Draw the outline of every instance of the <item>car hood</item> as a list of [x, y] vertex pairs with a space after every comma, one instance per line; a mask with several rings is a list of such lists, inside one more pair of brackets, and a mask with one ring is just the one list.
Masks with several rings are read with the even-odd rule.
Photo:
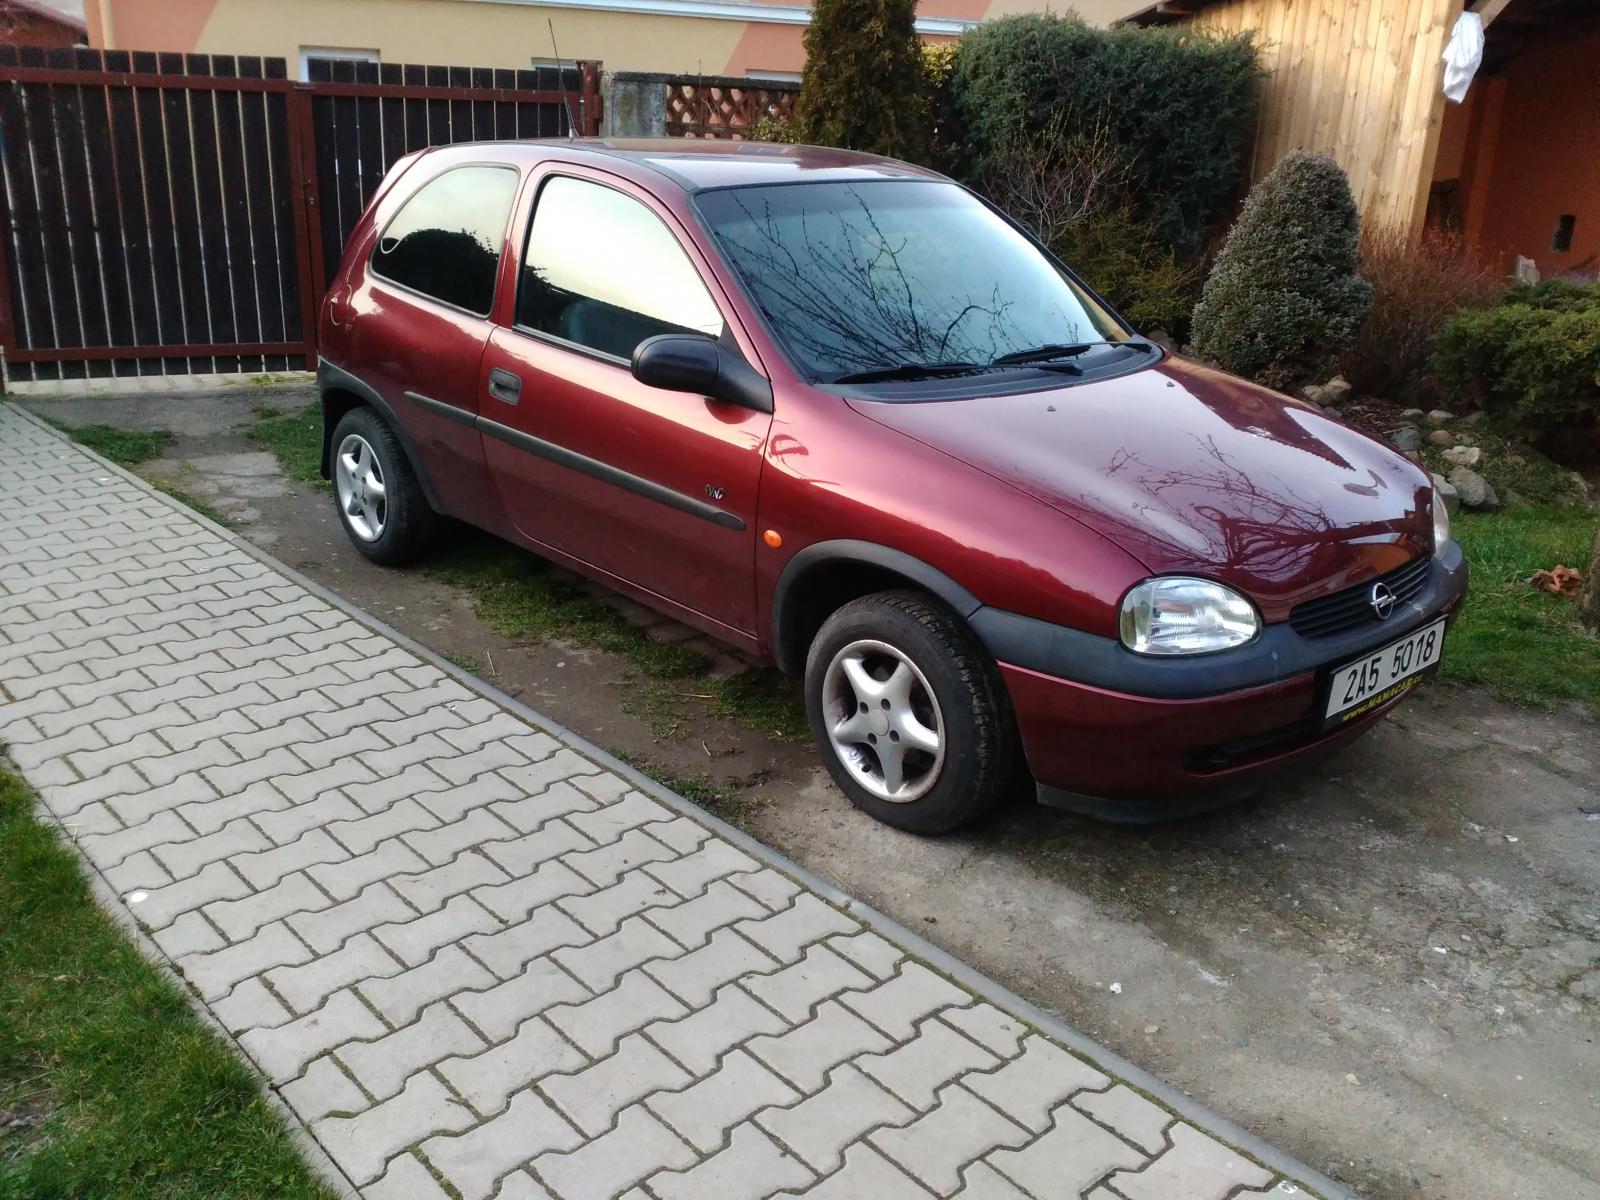
[[1430, 482], [1422, 471], [1397, 453], [1312, 406], [1209, 368], [1169, 357], [1153, 368], [1114, 378], [1016, 395], [924, 402], [849, 401], [858, 413], [1004, 481], [1107, 537], [1156, 573], [1191, 573], [1219, 579], [1252, 595], [1269, 620], [1282, 618], [1294, 604], [1386, 571], [1431, 548]]

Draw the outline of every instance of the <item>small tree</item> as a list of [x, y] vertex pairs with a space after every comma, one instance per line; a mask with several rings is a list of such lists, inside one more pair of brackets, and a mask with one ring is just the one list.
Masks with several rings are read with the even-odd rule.
[[1351, 345], [1372, 300], [1372, 287], [1358, 276], [1359, 217], [1346, 175], [1332, 159], [1294, 151], [1252, 189], [1206, 283], [1194, 314], [1193, 335], [1197, 351], [1226, 369], [1281, 388], [1305, 381], [1331, 367], [1333, 359]]
[[916, 0], [814, 0], [811, 22], [804, 36], [806, 59], [795, 115], [797, 133], [808, 142], [920, 161], [927, 151], [929, 109], [920, 44], [914, 29]]

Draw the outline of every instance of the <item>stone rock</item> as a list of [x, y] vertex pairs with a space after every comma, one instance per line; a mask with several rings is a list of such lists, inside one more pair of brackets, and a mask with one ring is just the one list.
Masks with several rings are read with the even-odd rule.
[[1485, 411], [1479, 410], [1471, 413], [1460, 419], [1463, 424], [1475, 426], [1481, 423], [1486, 417]]
[[1302, 387], [1300, 394], [1301, 398], [1314, 405], [1321, 406], [1325, 403], [1325, 389], [1320, 385], [1312, 385]]
[[1483, 456], [1481, 449], [1473, 446], [1457, 445], [1443, 452], [1442, 457], [1445, 461], [1454, 465], [1465, 467], [1474, 467], [1479, 463]]
[[1482, 476], [1463, 466], [1456, 466], [1450, 472], [1448, 480], [1458, 491], [1462, 507], [1470, 511], [1498, 511], [1501, 507], [1501, 501], [1490, 484]]
[[1513, 267], [1513, 275], [1517, 282], [1525, 284], [1538, 284], [1541, 280], [1541, 273], [1535, 261], [1519, 254], [1514, 260]]
[[1190, 344], [1184, 344], [1179, 351], [1181, 357], [1198, 360], [1199, 355], [1194, 345]]
[[1515, 490], [1508, 488], [1503, 498], [1503, 508], [1512, 509], [1528, 507], [1531, 502]]
[[1456, 444], [1456, 438], [1449, 430], [1441, 429], [1434, 429], [1428, 435], [1428, 441], [1433, 444], [1448, 447]]
[[1392, 445], [1402, 451], [1415, 451], [1420, 449], [1422, 445], [1422, 434], [1416, 427], [1407, 425], [1390, 430], [1386, 436]]
[[1407, 408], [1400, 414], [1402, 419], [1408, 421], [1420, 421], [1424, 419], [1426, 415], [1423, 409], [1417, 408]]
[[1594, 502], [1590, 485], [1582, 474], [1576, 471], [1569, 471], [1567, 475], [1570, 500], [1566, 501], [1564, 506], [1585, 508], [1592, 507]]
[[1453, 515], [1461, 508], [1460, 494], [1455, 486], [1442, 476], [1435, 473], [1431, 477], [1436, 492], [1445, 505], [1447, 512]]
[[1354, 388], [1343, 376], [1336, 376], [1323, 385], [1323, 404], [1338, 406], [1343, 404], [1349, 398]]
[[1454, 414], [1448, 411], [1440, 409], [1430, 410], [1426, 415], [1428, 420], [1431, 424], [1438, 425], [1443, 425], [1448, 424], [1455, 420]]
[[1163, 329], [1158, 328], [1148, 331], [1147, 338], [1169, 352], [1176, 352], [1178, 346], [1170, 333]]

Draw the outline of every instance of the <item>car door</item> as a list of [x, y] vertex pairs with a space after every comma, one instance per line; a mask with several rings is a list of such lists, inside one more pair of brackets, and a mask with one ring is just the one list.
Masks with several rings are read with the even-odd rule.
[[501, 258], [520, 181], [518, 169], [502, 164], [472, 163], [448, 168], [394, 201], [392, 212], [379, 212], [359, 288], [337, 308], [349, 325], [350, 368], [379, 393], [399, 420], [447, 513], [480, 524], [494, 507], [474, 422], [478, 407], [478, 368], [486, 342]]
[[493, 331], [483, 361], [481, 415], [485, 457], [509, 517], [523, 535], [703, 618], [717, 631], [751, 635], [754, 629], [753, 566], [757, 490], [771, 416], [697, 395], [653, 389], [633, 379], [628, 362], [637, 343], [658, 333], [701, 333], [738, 347], [698, 253], [660, 205], [619, 179], [561, 164], [539, 180], [523, 254], [514, 326]]

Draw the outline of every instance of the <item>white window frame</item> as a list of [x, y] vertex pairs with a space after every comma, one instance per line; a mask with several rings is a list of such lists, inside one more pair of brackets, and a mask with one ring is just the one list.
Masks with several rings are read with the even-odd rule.
[[377, 64], [381, 62], [380, 50], [371, 49], [313, 46], [301, 46], [299, 56], [300, 82], [309, 82], [309, 66], [312, 60], [350, 61]]

